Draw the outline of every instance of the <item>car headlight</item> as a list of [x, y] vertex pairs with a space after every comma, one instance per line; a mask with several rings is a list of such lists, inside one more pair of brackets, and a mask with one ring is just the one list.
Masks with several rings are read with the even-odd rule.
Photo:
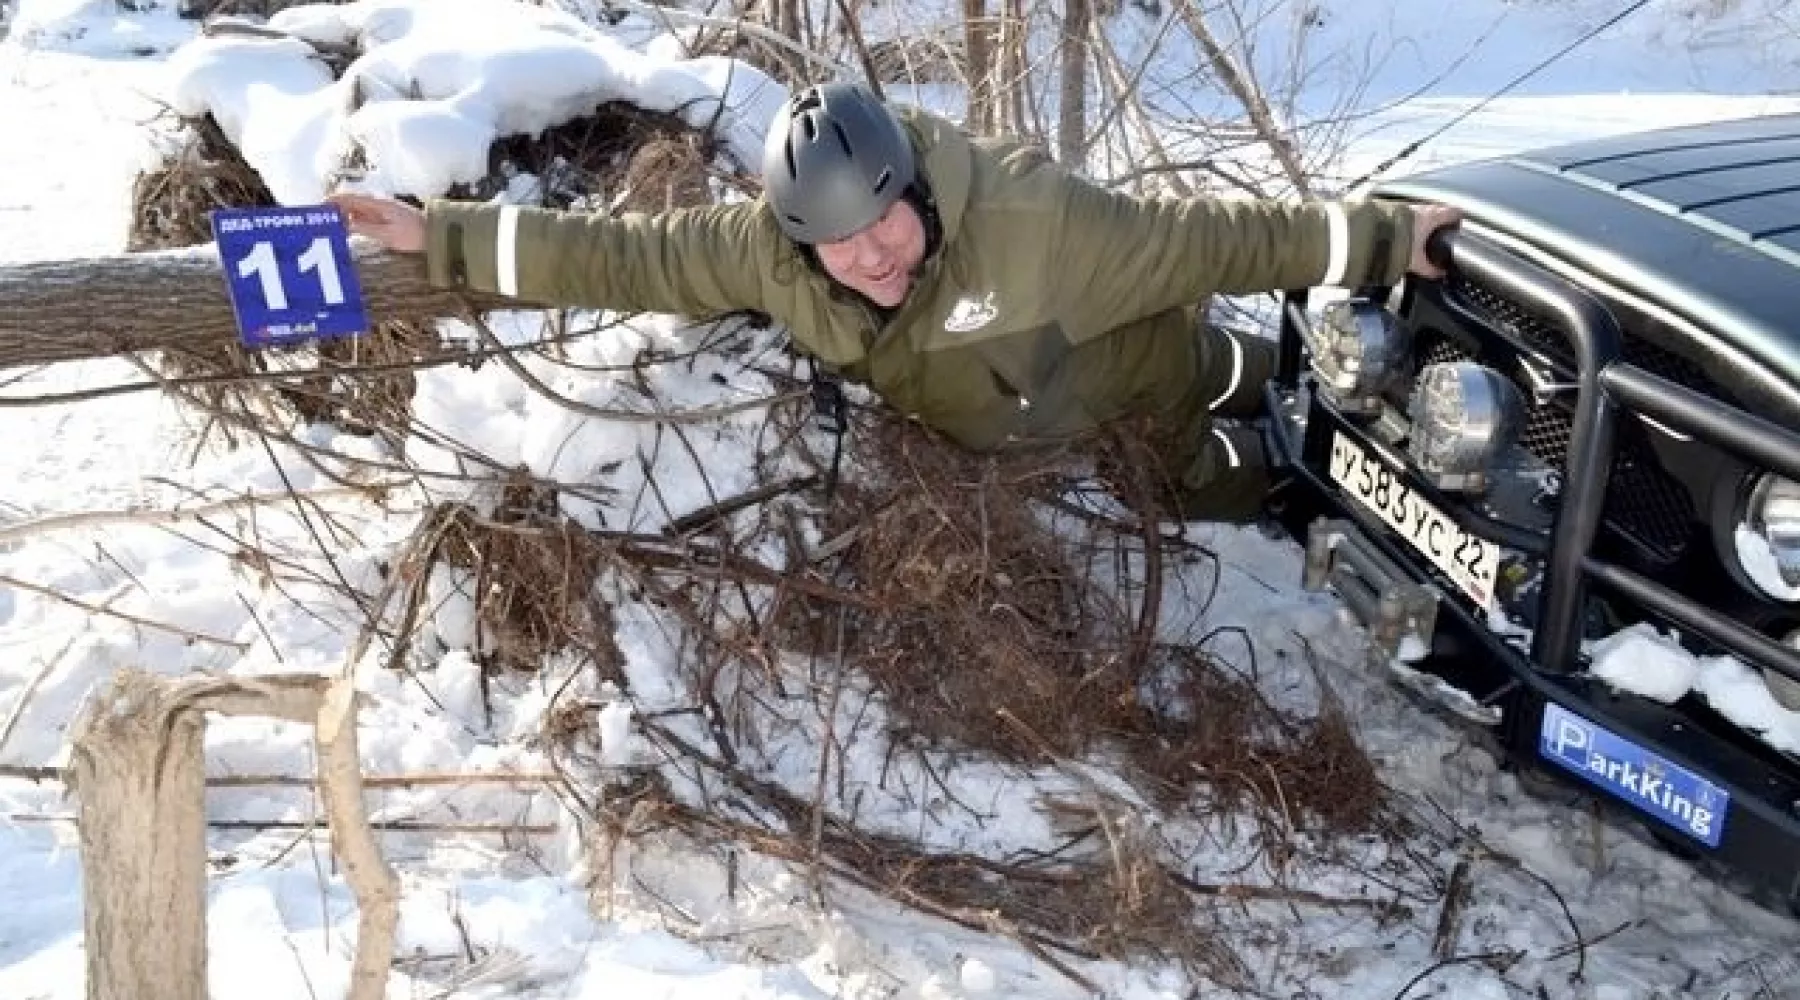
[[1522, 423], [1524, 404], [1517, 387], [1501, 374], [1470, 360], [1427, 365], [1421, 373], [1408, 407], [1412, 423], [1408, 454], [1423, 476], [1438, 489], [1478, 493], [1486, 488], [1495, 457], [1512, 441]]
[[1746, 575], [1767, 596], [1780, 600], [1793, 600], [1800, 596], [1796, 591], [1800, 586], [1800, 483], [1771, 473], [1765, 473], [1757, 480], [1750, 491], [1737, 541], [1738, 560]]
[[1319, 377], [1322, 390], [1340, 410], [1357, 413], [1379, 412], [1383, 394], [1406, 369], [1411, 335], [1386, 308], [1368, 299], [1353, 298], [1332, 303], [1323, 310], [1320, 323], [1311, 326], [1307, 340], [1313, 369]]

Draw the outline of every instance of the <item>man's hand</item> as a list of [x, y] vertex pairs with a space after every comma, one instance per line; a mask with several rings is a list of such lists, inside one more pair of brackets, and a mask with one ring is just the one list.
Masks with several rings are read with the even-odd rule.
[[339, 208], [351, 233], [374, 239], [389, 251], [401, 253], [420, 253], [425, 250], [427, 233], [425, 214], [421, 210], [397, 200], [360, 194], [340, 193], [328, 196], [328, 200]]
[[1438, 230], [1455, 225], [1461, 221], [1462, 211], [1449, 206], [1433, 204], [1413, 205], [1413, 240], [1409, 268], [1409, 272], [1428, 278], [1436, 279], [1443, 276], [1444, 271], [1428, 258], [1426, 250], [1428, 240]]

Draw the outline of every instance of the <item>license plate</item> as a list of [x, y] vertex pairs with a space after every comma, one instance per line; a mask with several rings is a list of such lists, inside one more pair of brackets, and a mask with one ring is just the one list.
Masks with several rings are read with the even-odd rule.
[[1718, 847], [1729, 805], [1729, 793], [1706, 779], [1635, 744], [1553, 703], [1546, 705], [1540, 732], [1540, 755], [1710, 848]]
[[1334, 434], [1329, 462], [1332, 479], [1361, 504], [1374, 512], [1481, 607], [1490, 607], [1499, 561], [1499, 547], [1493, 542], [1467, 532], [1433, 504], [1409, 489], [1399, 474], [1340, 431]]

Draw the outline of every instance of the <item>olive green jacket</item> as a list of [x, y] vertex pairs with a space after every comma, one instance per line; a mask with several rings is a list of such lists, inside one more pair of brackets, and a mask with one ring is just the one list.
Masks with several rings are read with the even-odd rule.
[[1194, 308], [1208, 296], [1335, 284], [1350, 286], [1397, 281], [1408, 265], [1412, 238], [1410, 214], [1380, 203], [1281, 204], [1204, 198], [1148, 200], [1105, 190], [1068, 173], [1033, 147], [997, 140], [971, 140], [945, 119], [903, 111], [943, 223], [941, 247], [921, 266], [907, 299], [888, 321], [808, 265], [762, 200], [616, 217], [442, 201], [429, 203], [427, 260], [431, 281], [557, 305], [707, 316], [758, 309], [786, 325], [799, 348], [873, 389], [894, 406], [973, 448], [1073, 434], [1128, 412], [1176, 408], [1193, 377]]

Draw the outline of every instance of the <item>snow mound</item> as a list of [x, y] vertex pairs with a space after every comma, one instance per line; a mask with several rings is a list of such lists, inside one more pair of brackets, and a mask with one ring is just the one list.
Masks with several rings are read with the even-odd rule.
[[275, 37], [231, 31], [197, 39], [179, 48], [169, 60], [168, 102], [182, 116], [212, 115], [283, 205], [316, 204], [340, 182], [373, 192], [429, 198], [487, 175], [490, 146], [505, 135], [535, 135], [615, 100], [680, 117], [694, 128], [713, 127], [726, 149], [747, 171], [758, 169], [765, 130], [787, 96], [787, 89], [745, 61], [712, 56], [671, 60], [652, 56], [566, 13], [513, 0], [361, 0], [343, 5], [304, 5], [280, 11], [265, 26]]

